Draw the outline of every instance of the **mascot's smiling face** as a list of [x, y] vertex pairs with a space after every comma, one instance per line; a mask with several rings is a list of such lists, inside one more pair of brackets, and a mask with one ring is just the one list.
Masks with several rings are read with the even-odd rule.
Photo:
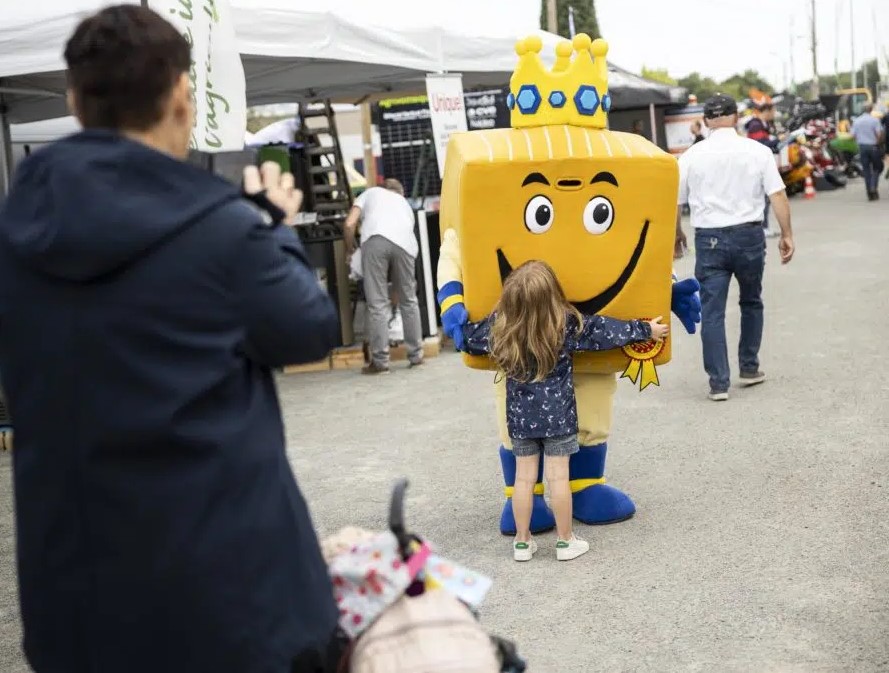
[[[471, 132], [452, 137], [448, 150], [441, 209], [442, 229], [454, 228], [460, 237], [465, 303], [473, 320], [486, 316], [498, 300], [503, 279], [512, 269], [531, 259], [542, 259], [553, 267], [570, 301], [586, 314], [598, 313], [624, 319], [669, 316], [672, 260], [678, 181], [677, 161], [639, 136], [561, 125]], [[627, 360], [619, 351], [584, 355], [577, 360], [579, 370], [607, 372], [621, 370]], [[665, 349], [657, 364], [669, 360], [669, 349]], [[479, 359], [469, 364], [487, 367], [487, 360]]]

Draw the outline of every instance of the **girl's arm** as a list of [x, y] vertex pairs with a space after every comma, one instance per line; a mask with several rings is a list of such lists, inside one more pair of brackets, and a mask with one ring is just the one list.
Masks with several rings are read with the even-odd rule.
[[648, 322], [641, 320], [625, 321], [599, 315], [585, 316], [582, 324], [576, 334], [572, 350], [579, 351], [598, 351], [619, 348], [633, 342], [647, 341], [652, 338], [651, 327]]
[[478, 322], [471, 322], [462, 326], [464, 345], [463, 351], [471, 355], [490, 355], [490, 332], [493, 321], [493, 315]]

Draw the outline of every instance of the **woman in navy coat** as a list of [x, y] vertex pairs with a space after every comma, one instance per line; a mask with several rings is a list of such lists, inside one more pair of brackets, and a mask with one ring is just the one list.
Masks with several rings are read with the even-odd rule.
[[[186, 162], [194, 115], [189, 83], [190, 47], [180, 34], [158, 15], [137, 5], [108, 8], [81, 22], [66, 47], [71, 104], [86, 130], [32, 155], [21, 164], [0, 215], [0, 368], [17, 434], [14, 456], [18, 564], [25, 653], [36, 673], [277, 673], [325, 670], [324, 656], [336, 626], [336, 609], [310, 516], [285, 455], [285, 436], [272, 372], [277, 366], [321, 359], [335, 343], [337, 319], [333, 304], [319, 287], [295, 234], [240, 197], [234, 186]], [[265, 173], [266, 195], [292, 217], [296, 202], [291, 178]]]

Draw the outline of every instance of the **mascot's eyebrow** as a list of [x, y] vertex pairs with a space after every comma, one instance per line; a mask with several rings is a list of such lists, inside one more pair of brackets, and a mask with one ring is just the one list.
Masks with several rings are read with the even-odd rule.
[[546, 177], [542, 174], [538, 172], [533, 172], [528, 175], [524, 180], [522, 184], [523, 187], [533, 183], [538, 183], [543, 184], [549, 186], [550, 184]]
[[615, 177], [612, 173], [605, 171], [596, 174], [592, 179], [590, 184], [601, 182], [606, 182], [611, 184], [616, 187], [619, 186], [617, 181]]

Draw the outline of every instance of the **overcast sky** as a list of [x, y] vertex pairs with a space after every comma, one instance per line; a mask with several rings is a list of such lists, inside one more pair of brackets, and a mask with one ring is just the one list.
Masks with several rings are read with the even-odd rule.
[[[696, 70], [720, 80], [749, 67], [758, 70], [777, 86], [784, 86], [785, 72], [790, 73], [791, 36], [795, 34], [793, 54], [795, 78], [799, 81], [810, 79], [812, 73], [809, 0], [596, 0], [600, 28], [612, 47], [609, 57], [615, 63], [638, 73], [642, 66], [667, 68], [672, 76], [681, 76]], [[508, 34], [521, 34], [538, 26], [540, 0], [380, 0], [363, 4], [377, 20], [385, 14], [387, 22], [427, 23], [435, 19], [445, 26], [478, 32], [498, 31]], [[883, 45], [889, 43], [889, 0], [816, 0], [819, 49], [819, 72], [826, 74], [834, 72], [834, 59], [838, 56], [840, 70], [848, 70], [850, 63], [850, 2], [855, 10], [856, 63], [875, 57], [876, 49], [873, 10], [879, 4], [883, 28]]]
[[[748, 67], [757, 69], [776, 85], [784, 85], [785, 72], [789, 78], [792, 35], [795, 80], [811, 79], [812, 74], [810, 0], [672, 0], [665, 2], [642, 0], [596, 0], [597, 11], [603, 36], [613, 45], [612, 54], [616, 63], [633, 70], [639, 70], [644, 65], [665, 67], [674, 75], [683, 75], [696, 70], [721, 80]], [[885, 13], [889, 0], [816, 0], [819, 73], [833, 73], [835, 58], [839, 58], [839, 70], [849, 70], [851, 61], [850, 2], [854, 9], [855, 57], [858, 64], [877, 55], [873, 11], [878, 2], [882, 5], [881, 13]], [[889, 41], [889, 34], [883, 34], [883, 42]]]

